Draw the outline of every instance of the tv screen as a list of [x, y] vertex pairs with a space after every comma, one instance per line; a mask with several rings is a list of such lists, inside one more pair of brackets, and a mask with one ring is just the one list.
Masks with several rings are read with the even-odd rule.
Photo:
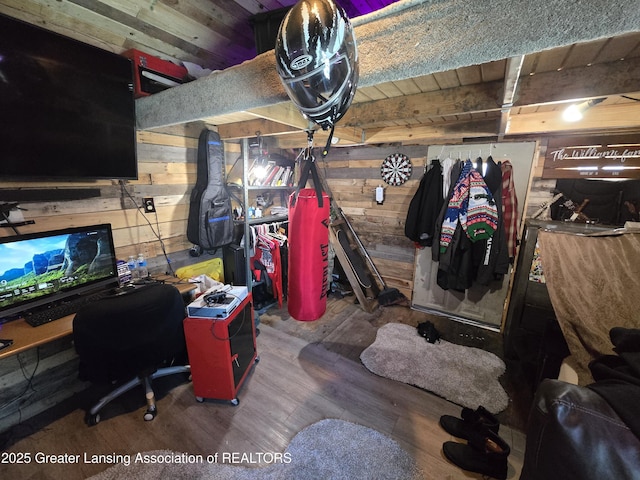
[[133, 90], [133, 66], [129, 59], [8, 17], [0, 15], [0, 180], [44, 180], [137, 179], [135, 104]]
[[118, 273], [111, 228], [109, 224], [98, 225], [7, 237], [0, 238], [0, 319], [8, 320], [25, 311], [76, 295], [97, 289], [118, 286]]

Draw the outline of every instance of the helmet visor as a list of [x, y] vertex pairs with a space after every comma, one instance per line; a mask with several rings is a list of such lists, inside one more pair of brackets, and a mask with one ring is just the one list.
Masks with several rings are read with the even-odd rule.
[[312, 114], [322, 112], [339, 100], [351, 77], [351, 67], [346, 55], [340, 55], [331, 59], [327, 59], [325, 63], [303, 75], [288, 79], [283, 79], [283, 83], [288, 95], [304, 113]]

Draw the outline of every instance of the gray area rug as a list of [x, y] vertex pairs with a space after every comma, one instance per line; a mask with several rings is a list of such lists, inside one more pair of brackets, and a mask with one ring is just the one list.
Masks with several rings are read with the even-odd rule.
[[508, 396], [498, 380], [505, 371], [506, 367], [503, 361], [495, 355], [480, 349], [458, 345], [442, 340], [438, 343], [431, 344], [418, 334], [416, 328], [406, 324], [390, 323], [380, 328], [373, 344], [363, 351], [360, 358], [366, 368], [378, 375], [425, 389], [459, 405], [475, 409], [480, 405], [493, 413], [498, 413], [508, 406]]
[[[230, 464], [231, 460], [224, 463], [221, 451], [217, 463], [208, 463], [206, 454], [201, 461], [181, 462], [179, 453], [164, 451], [147, 452], [141, 455], [168, 456], [168, 462], [146, 464], [135, 462], [136, 456], [132, 453], [130, 465], [118, 464], [90, 478], [90, 480], [155, 480], [161, 478], [179, 479], [244, 480], [287, 480], [350, 479], [364, 478], [408, 480], [425, 478], [416, 465], [412, 457], [390, 438], [370, 428], [337, 419], [325, 419], [304, 429], [293, 438], [288, 447], [281, 455], [262, 453], [266, 465], [251, 467]], [[258, 454], [248, 454], [257, 459]]]

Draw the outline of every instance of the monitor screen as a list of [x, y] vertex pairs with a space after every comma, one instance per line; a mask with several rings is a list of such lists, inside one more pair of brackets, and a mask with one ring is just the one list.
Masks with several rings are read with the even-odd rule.
[[0, 238], [0, 319], [9, 320], [27, 310], [95, 289], [117, 286], [118, 282], [117, 267], [111, 228], [109, 224], [86, 226], [39, 233]]
[[32, 180], [67, 181], [91, 179], [137, 179], [135, 104], [133, 89], [133, 67], [130, 59], [5, 16], [0, 15], [0, 180]]

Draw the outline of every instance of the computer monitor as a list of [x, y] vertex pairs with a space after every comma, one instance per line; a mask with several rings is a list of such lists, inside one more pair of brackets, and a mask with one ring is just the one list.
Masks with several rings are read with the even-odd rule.
[[54, 302], [102, 288], [107, 289], [118, 285], [118, 274], [111, 226], [107, 224], [80, 227], [0, 238], [0, 322], [15, 319], [25, 312]]

